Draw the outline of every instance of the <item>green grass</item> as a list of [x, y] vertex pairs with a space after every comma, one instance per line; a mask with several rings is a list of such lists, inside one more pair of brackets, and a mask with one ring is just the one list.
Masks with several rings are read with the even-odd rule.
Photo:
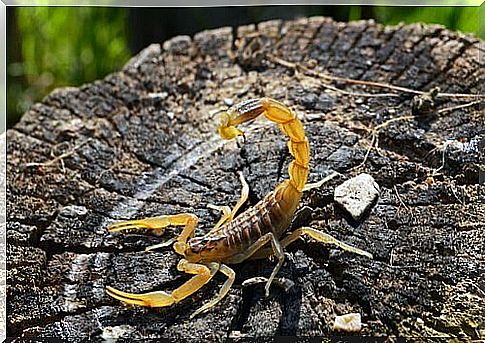
[[20, 47], [22, 61], [9, 63], [7, 69], [9, 78], [7, 100], [7, 109], [9, 124], [17, 119], [10, 115], [23, 113], [34, 102], [39, 100], [53, 89], [62, 86], [73, 86], [92, 81], [120, 68], [129, 58], [131, 54], [127, 45], [126, 21], [127, 13], [125, 9], [119, 9], [95, 7], [23, 7], [16, 9], [18, 36], [21, 42]]
[[479, 27], [479, 7], [375, 7], [374, 12], [376, 21], [389, 25], [397, 24], [401, 22], [408, 23], [414, 23], [418, 22], [439, 24], [443, 25], [449, 29], [473, 34], [482, 38], [485, 36], [484, 27]]
[[[8, 41], [7, 72], [7, 119], [9, 127], [33, 104], [58, 86], [75, 86], [101, 78], [109, 73], [120, 69], [132, 54], [128, 47], [129, 33], [128, 20], [128, 10], [123, 8], [83, 7], [17, 7], [15, 11], [17, 28], [13, 40]], [[372, 17], [378, 22], [388, 25], [419, 22], [441, 24], [450, 29], [473, 34], [485, 38], [485, 26], [479, 26], [479, 7], [376, 7], [354, 6], [313, 6], [308, 8], [307, 15], [333, 15], [339, 20], [355, 20]], [[212, 18], [186, 18], [204, 25], [214, 24]], [[259, 21], [257, 15], [259, 8], [255, 8], [255, 22]], [[290, 12], [293, 7], [287, 7]]]

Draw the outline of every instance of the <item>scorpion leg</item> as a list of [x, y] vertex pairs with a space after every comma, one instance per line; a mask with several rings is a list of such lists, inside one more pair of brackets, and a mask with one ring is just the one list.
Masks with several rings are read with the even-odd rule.
[[[303, 235], [307, 235], [315, 239], [320, 242], [327, 244], [333, 244], [346, 251], [347, 251], [365, 256], [369, 258], [373, 258], [373, 255], [370, 253], [355, 247], [349, 245], [345, 243], [338, 240], [332, 236], [315, 229], [307, 227], [303, 227], [296, 230], [286, 237], [280, 241], [282, 248], [286, 247], [293, 242]], [[262, 249], [252, 256], [253, 259], [262, 259], [267, 257], [273, 254], [272, 249], [268, 248]]]
[[274, 253], [278, 259], [278, 262], [268, 280], [265, 286], [265, 292], [266, 296], [269, 296], [269, 290], [272, 282], [276, 275], [280, 269], [284, 262], [285, 255], [284, 254], [283, 249], [279, 242], [273, 234], [271, 234], [271, 240], [272, 248]]
[[212, 209], [221, 211], [223, 214], [219, 221], [217, 223], [211, 231], [215, 230], [225, 223], [230, 219], [231, 213], [231, 208], [228, 206], [220, 206], [212, 204], [208, 204], [207, 207]]
[[239, 172], [239, 177], [242, 185], [241, 194], [240, 198], [232, 210], [227, 206], [219, 206], [211, 204], [207, 206], [213, 209], [220, 210], [224, 213], [223, 214], [219, 221], [211, 231], [215, 231], [222, 225], [231, 221], [234, 217], [241, 206], [247, 201], [249, 193], [249, 186], [246, 181], [242, 172]]
[[243, 173], [239, 171], [238, 173], [239, 175], [240, 181], [242, 185], [241, 194], [241, 196], [239, 200], [233, 208], [231, 212], [231, 220], [242, 205], [247, 201], [249, 193], [249, 186], [244, 177]]
[[335, 171], [334, 172], [330, 174], [321, 180], [317, 182], [312, 183], [308, 183], [304, 186], [303, 191], [307, 191], [313, 189], [321, 187], [324, 184], [328, 182], [339, 175], [341, 175], [341, 174]]
[[228, 278], [220, 290], [218, 296], [202, 306], [193, 313], [190, 317], [191, 319], [197, 315], [206, 311], [210, 308], [214, 306], [226, 296], [232, 285], [235, 279], [235, 273], [232, 269], [225, 265], [221, 263], [219, 271], [225, 274]]
[[251, 257], [260, 250], [269, 242], [271, 242], [272, 248], [270, 254], [274, 254], [278, 258], [278, 262], [274, 269], [265, 286], [265, 290], [266, 296], [268, 296], [270, 287], [273, 280], [280, 269], [284, 262], [285, 256], [282, 247], [280, 243], [272, 233], [268, 233], [262, 236], [245, 251], [232, 257], [226, 261], [227, 263], [236, 264], [241, 262]]
[[362, 255], [372, 259], [373, 255], [370, 253], [355, 247], [349, 245], [345, 243], [338, 240], [332, 236], [315, 229], [307, 227], [303, 227], [296, 230], [286, 237], [281, 241], [281, 245], [285, 247], [287, 246], [303, 235], [307, 235], [315, 239], [320, 242], [327, 244], [333, 244], [346, 251]]
[[138, 294], [123, 292], [108, 286], [106, 291], [108, 295], [127, 304], [131, 304], [149, 307], [163, 307], [172, 305], [189, 296], [198, 290], [210, 280], [219, 269], [219, 263], [209, 263], [206, 265], [191, 263], [184, 259], [182, 259], [177, 266], [178, 271], [183, 271], [190, 274], [196, 274], [195, 276], [170, 293], [160, 291]]

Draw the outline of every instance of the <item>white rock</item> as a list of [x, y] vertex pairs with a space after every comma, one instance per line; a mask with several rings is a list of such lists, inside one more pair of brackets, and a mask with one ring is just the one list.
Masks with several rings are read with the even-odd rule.
[[71, 217], [75, 218], [76, 217], [80, 217], [85, 215], [88, 213], [88, 209], [86, 207], [82, 206], [73, 205], [69, 205], [62, 208], [60, 214], [67, 217]]
[[135, 330], [132, 326], [128, 325], [121, 325], [119, 326], [110, 326], [103, 328], [101, 337], [107, 342], [115, 342], [120, 338], [127, 337], [131, 333], [135, 331]]
[[334, 200], [349, 212], [354, 219], [357, 220], [367, 211], [379, 195], [380, 190], [379, 186], [371, 175], [363, 173], [346, 181], [334, 189]]
[[346, 314], [341, 316], [337, 316], [335, 319], [333, 329], [334, 331], [353, 332], [358, 332], [360, 331], [362, 327], [361, 316], [359, 313], [349, 313], [351, 314]]

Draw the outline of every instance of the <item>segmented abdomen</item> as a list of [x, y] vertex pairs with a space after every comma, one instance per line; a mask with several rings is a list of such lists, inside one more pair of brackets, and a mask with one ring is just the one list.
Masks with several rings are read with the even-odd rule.
[[212, 261], [223, 260], [244, 251], [261, 237], [271, 231], [278, 239], [289, 225], [293, 216], [299, 197], [294, 205], [288, 206], [282, 199], [282, 194], [288, 187], [278, 187], [259, 202], [254, 207], [250, 208], [235, 218], [231, 222], [220, 227], [220, 228], [201, 237], [195, 237], [188, 242], [192, 252], [200, 255], [205, 260]]
[[276, 200], [273, 192], [271, 192], [261, 201], [253, 207], [249, 209], [236, 218], [226, 226], [222, 228], [221, 233], [224, 237], [224, 245], [233, 251], [244, 250], [266, 233], [271, 232], [275, 233], [279, 232], [278, 228], [283, 218], [279, 205]]

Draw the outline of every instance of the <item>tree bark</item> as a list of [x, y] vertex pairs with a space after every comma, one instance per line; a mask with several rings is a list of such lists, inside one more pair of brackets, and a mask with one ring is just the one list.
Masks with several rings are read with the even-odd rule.
[[[484, 137], [483, 111], [478, 104], [439, 113], [439, 109], [471, 102], [446, 96], [434, 98], [435, 108], [407, 120], [386, 121], [410, 115], [414, 94], [398, 91], [399, 97], [361, 97], [325, 88], [330, 83], [276, 62], [275, 57], [340, 77], [388, 83], [425, 91], [438, 87], [445, 93], [479, 93], [484, 82], [479, 53], [483, 54], [483, 41], [433, 25], [382, 26], [371, 21], [340, 23], [317, 17], [284, 22], [272, 21], [233, 29], [221, 28], [147, 47], [120, 71], [83, 87], [58, 89], [28, 111], [14, 128], [7, 132], [7, 288], [8, 336], [58, 337], [70, 342], [116, 338], [168, 338], [174, 341], [223, 341], [240, 337], [339, 335], [332, 328], [335, 316], [353, 312], [361, 313], [364, 326], [358, 335], [433, 336], [478, 339], [484, 323], [483, 242], [485, 212], [478, 175], [484, 154], [466, 144]], [[287, 259], [279, 275], [295, 283], [288, 291], [273, 285], [270, 296], [265, 299], [263, 285], [241, 286], [246, 278], [270, 275], [275, 261], [248, 261], [234, 267], [238, 277], [228, 296], [217, 307], [191, 320], [188, 316], [217, 293], [225, 278], [219, 275], [195, 295], [171, 307], [162, 309], [128, 308], [105, 294], [107, 284], [130, 292], [174, 289], [188, 278], [175, 269], [179, 258], [170, 247], [147, 253], [143, 248], [174, 236], [172, 229], [162, 236], [109, 234], [105, 227], [114, 220], [190, 212], [200, 217], [198, 234], [208, 231], [220, 216], [206, 204], [234, 205], [241, 189], [237, 173], [242, 170], [251, 188], [248, 206], [253, 205], [285, 178], [290, 156], [279, 129], [260, 119], [248, 127], [245, 141], [222, 141], [217, 134], [217, 118], [210, 113], [228, 103], [261, 96], [273, 97], [292, 107], [302, 117], [312, 151], [310, 181], [314, 182], [336, 170], [343, 175], [305, 194], [291, 228], [303, 225], [321, 229], [374, 255], [372, 260], [309, 240], [297, 242], [287, 248]], [[371, 174], [382, 188], [379, 200], [363, 220], [355, 222], [333, 202], [333, 189], [348, 178], [363, 172]], [[393, 91], [339, 82], [330, 85], [351, 92], [379, 93]], [[368, 150], [372, 137], [368, 129], [384, 123], [378, 134], [378, 149]]]

